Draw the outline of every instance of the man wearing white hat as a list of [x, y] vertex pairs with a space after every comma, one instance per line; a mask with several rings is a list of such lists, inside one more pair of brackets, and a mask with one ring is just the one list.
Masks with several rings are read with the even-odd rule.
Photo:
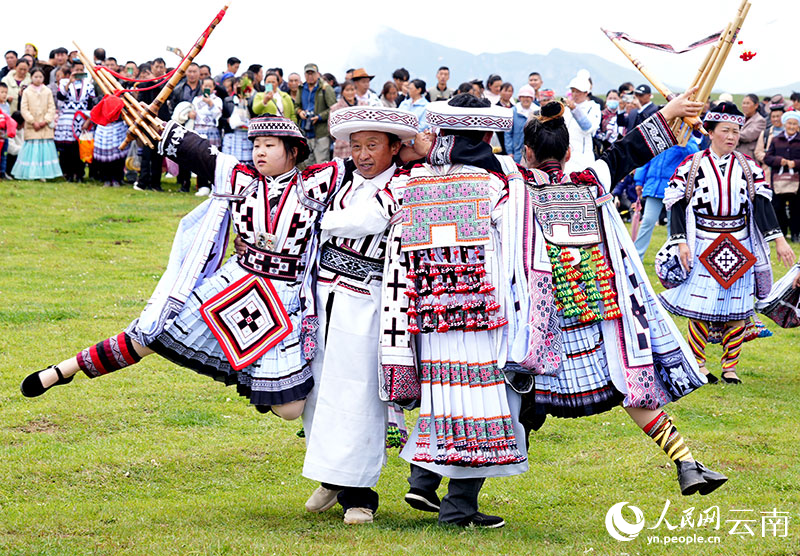
[[350, 140], [352, 159], [345, 162], [346, 172], [341, 189], [335, 194], [322, 220], [316, 292], [320, 323], [317, 343], [320, 350], [312, 363], [315, 386], [306, 403], [303, 421], [308, 444], [302, 475], [321, 483], [306, 503], [307, 511], [322, 512], [339, 502], [345, 510], [344, 522], [348, 524], [370, 523], [378, 506], [378, 494], [370, 488], [376, 486], [385, 458], [387, 404], [379, 398], [378, 353], [380, 322], [380, 296], [386, 246], [386, 230], [396, 209], [395, 197], [387, 185], [397, 169], [395, 162], [403, 141], [416, 137], [418, 122], [414, 115], [394, 108], [355, 106], [330, 113], [330, 132], [337, 139]]
[[581, 171], [590, 165], [595, 160], [593, 148], [593, 138], [601, 123], [601, 113], [600, 106], [588, 98], [591, 90], [591, 83], [586, 73], [579, 73], [569, 84], [571, 95], [566, 104], [569, 109], [565, 116], [570, 139], [570, 157], [565, 168], [565, 172]]

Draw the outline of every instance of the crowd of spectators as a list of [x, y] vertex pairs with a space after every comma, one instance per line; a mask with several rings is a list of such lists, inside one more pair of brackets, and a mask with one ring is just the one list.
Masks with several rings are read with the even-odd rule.
[[[649, 85], [628, 83], [595, 96], [591, 75], [584, 69], [576, 73], [563, 97], [547, 87], [539, 72], [531, 72], [527, 82], [517, 87], [496, 74], [456, 85], [450, 83], [450, 69], [442, 65], [433, 76], [414, 76], [405, 68], [396, 69], [388, 82], [378, 86], [365, 68], [348, 69], [341, 81], [310, 62], [301, 71], [284, 74], [284, 69], [254, 63], [244, 68], [239, 57], [229, 57], [224, 71], [216, 73], [209, 66], [192, 63], [158, 114], [162, 120], [174, 119], [209, 139], [212, 144], [244, 161], [250, 160], [251, 150], [246, 131], [250, 118], [263, 114], [280, 114], [296, 122], [306, 136], [312, 151], [307, 164], [327, 161], [332, 156], [348, 157], [350, 148], [346, 140], [332, 143], [327, 123], [331, 112], [348, 106], [363, 105], [395, 107], [412, 112], [419, 118], [421, 131], [427, 129], [426, 112], [429, 102], [445, 101], [457, 94], [472, 94], [513, 110], [513, 128], [491, 142], [496, 152], [512, 156], [517, 163], [525, 164], [522, 142], [524, 125], [545, 104], [559, 97], [565, 104], [571, 151], [567, 171], [580, 170], [657, 110]], [[6, 66], [0, 69], [0, 179], [8, 179], [10, 173], [25, 179], [56, 177], [50, 173], [39, 176], [24, 172], [27, 166], [47, 163], [48, 141], [54, 143], [60, 174], [70, 181], [86, 180], [86, 167], [78, 148], [80, 135], [92, 127], [87, 115], [102, 96], [75, 52], [62, 47], [51, 51], [47, 59], [40, 59], [36, 45], [26, 44], [21, 55], [13, 49], [5, 53]], [[762, 98], [748, 93], [739, 104], [746, 118], [738, 150], [760, 162], [775, 192], [774, 201], [780, 223], [789, 237], [800, 243], [800, 137], [797, 133], [800, 126], [800, 93], [793, 93], [787, 101], [781, 94]], [[161, 190], [161, 177], [166, 169], [175, 175], [180, 191], [190, 192], [192, 176], [187, 169], [175, 168], [152, 149], [136, 144], [117, 155], [108, 146], [124, 137], [125, 125], [121, 121], [95, 127], [94, 161], [89, 166], [89, 177], [113, 186], [131, 182], [137, 190]], [[613, 191], [621, 211], [628, 216], [641, 209], [644, 218], [637, 247], [643, 256], [654, 226], [667, 219], [661, 200], [670, 174], [687, 153], [706, 148], [707, 139], [697, 133], [682, 150], [670, 150], [621, 182]], [[162, 78], [180, 61], [174, 57], [169, 64], [161, 56], [143, 63], [117, 60], [98, 47], [93, 54], [93, 63], [119, 73], [124, 86], [135, 90], [139, 100], [148, 104], [159, 95]], [[200, 179], [197, 184], [198, 195], [208, 195], [211, 185]], [[21, 157], [25, 142], [37, 140], [37, 147]], [[732, 100], [725, 93], [717, 100]]]

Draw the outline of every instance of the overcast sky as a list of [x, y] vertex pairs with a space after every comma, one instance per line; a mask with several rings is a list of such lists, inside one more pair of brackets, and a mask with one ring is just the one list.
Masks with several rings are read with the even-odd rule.
[[[234, 54], [247, 64], [280, 65], [287, 71], [301, 71], [304, 63], [311, 60], [340, 77], [347, 67], [359, 67], [364, 53], [376, 50], [375, 37], [381, 25], [472, 53], [517, 51], [545, 54], [554, 48], [596, 54], [622, 65], [630, 64], [598, 29], [602, 26], [615, 31], [626, 31], [637, 39], [683, 46], [722, 29], [734, 16], [740, 0], [675, 0], [662, 2], [575, 0], [563, 2], [397, 2], [393, 1], [349, 2], [307, 0], [285, 4], [236, 0], [197, 61], [211, 65], [216, 74], [223, 69], [225, 58]], [[87, 52], [100, 45], [120, 61], [131, 59], [140, 62], [161, 55], [171, 64], [178, 60], [164, 49], [169, 45], [187, 49], [224, 3], [218, 0], [112, 2], [108, 0], [83, 0], [77, 4], [51, 0], [38, 0], [34, 5], [19, 1], [5, 4], [0, 48], [20, 50], [27, 41], [36, 44], [43, 58], [56, 46], [71, 48], [73, 39]], [[796, 0], [752, 0], [752, 7], [739, 37], [745, 44], [735, 45], [716, 88], [739, 92], [758, 91], [800, 81], [796, 57], [792, 55], [798, 28], [789, 14], [798, 12]], [[664, 82], [689, 84], [704, 56], [705, 49], [682, 55], [671, 55], [631, 45], [630, 49]], [[742, 62], [737, 56], [746, 48], [759, 53], [751, 62]]]

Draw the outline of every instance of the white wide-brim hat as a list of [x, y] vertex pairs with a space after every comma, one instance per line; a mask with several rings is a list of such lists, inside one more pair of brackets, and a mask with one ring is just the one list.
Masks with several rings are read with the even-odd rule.
[[330, 113], [329, 120], [330, 133], [337, 140], [349, 140], [351, 134], [364, 131], [377, 131], [397, 135], [402, 141], [414, 138], [418, 132], [419, 122], [417, 117], [412, 113], [394, 108], [365, 106], [355, 106], [340, 109]]
[[442, 129], [486, 131], [502, 132], [512, 130], [513, 109], [495, 105], [480, 108], [451, 106], [446, 102], [439, 101], [427, 104], [426, 120], [429, 125]]

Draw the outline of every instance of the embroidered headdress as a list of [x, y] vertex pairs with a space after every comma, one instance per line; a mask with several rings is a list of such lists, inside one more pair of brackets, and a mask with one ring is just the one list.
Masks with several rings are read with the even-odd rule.
[[272, 115], [265, 115], [251, 119], [248, 128], [248, 139], [253, 140], [257, 137], [281, 137], [292, 138], [295, 140], [298, 151], [296, 162], [299, 163], [305, 160], [310, 153], [310, 150], [307, 141], [295, 123], [284, 117]]
[[348, 140], [351, 134], [360, 131], [377, 131], [396, 135], [402, 140], [412, 139], [416, 136], [419, 124], [417, 117], [412, 113], [394, 108], [363, 106], [354, 106], [341, 109], [331, 113], [329, 117], [330, 133], [335, 139]]
[[743, 126], [745, 122], [745, 118], [743, 114], [733, 102], [721, 102], [721, 103], [709, 110], [704, 119], [704, 123], [713, 122], [723, 122], [734, 123], [740, 126]]
[[442, 129], [461, 130], [487, 131], [502, 132], [511, 130], [513, 113], [512, 109], [494, 105], [483, 107], [475, 107], [453, 106], [448, 102], [435, 102], [427, 105], [426, 120], [429, 125]]

